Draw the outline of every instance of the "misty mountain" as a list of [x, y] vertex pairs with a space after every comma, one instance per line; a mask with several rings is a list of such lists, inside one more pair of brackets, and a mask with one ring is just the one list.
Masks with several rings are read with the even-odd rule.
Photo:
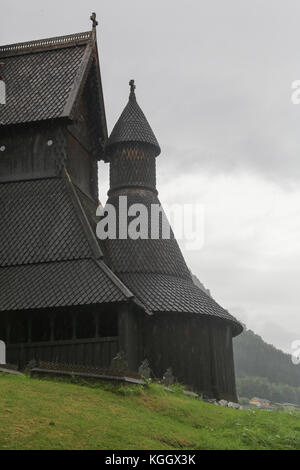
[[[295, 387], [300, 387], [300, 365], [294, 365], [291, 359], [291, 356], [276, 348], [272, 345], [265, 342], [260, 336], [249, 330], [244, 326], [244, 332], [238, 336], [233, 340], [234, 356], [236, 374], [237, 378], [250, 377], [263, 378], [274, 384], [283, 384]], [[211, 297], [211, 292], [204, 286], [196, 276], [192, 274], [194, 283]]]
[[242, 334], [236, 337], [233, 342], [236, 377], [250, 376], [267, 378], [270, 382], [280, 384], [286, 384], [295, 387], [300, 387], [300, 365], [293, 365], [290, 354], [287, 354], [264, 341], [261, 337], [250, 330], [245, 330]]

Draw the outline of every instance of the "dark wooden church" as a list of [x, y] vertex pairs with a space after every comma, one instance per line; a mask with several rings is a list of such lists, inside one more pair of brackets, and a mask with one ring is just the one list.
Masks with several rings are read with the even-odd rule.
[[6, 105], [0, 105], [0, 338], [7, 344], [7, 362], [23, 367], [32, 359], [108, 368], [118, 352], [124, 352], [130, 370], [136, 371], [143, 360], [148, 359], [154, 376], [160, 378], [170, 366], [177, 380], [210, 397], [236, 399], [232, 338], [243, 330], [240, 323], [193, 283], [189, 270], [172, 232], [170, 239], [108, 239], [101, 242], [96, 236], [98, 193], [97, 162], [102, 159], [110, 165], [110, 188], [107, 201], [119, 211], [119, 196], [127, 196], [128, 203], [140, 203], [150, 208], [151, 204], [160, 204], [156, 187], [156, 161], [160, 148], [153, 132], [136, 100], [133, 82], [128, 103], [108, 139], [96, 37], [96, 22], [94, 18], [93, 31], [0, 47], [1, 78], [6, 84]]

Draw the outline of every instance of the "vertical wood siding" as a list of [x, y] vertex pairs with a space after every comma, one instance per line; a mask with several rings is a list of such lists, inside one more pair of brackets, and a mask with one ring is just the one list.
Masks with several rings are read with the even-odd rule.
[[67, 363], [71, 364], [86, 365], [104, 368], [108, 368], [112, 360], [116, 355], [118, 351], [118, 337], [104, 337], [104, 338], [47, 342], [19, 344], [9, 344], [7, 347], [7, 363], [16, 364], [21, 368], [25, 367], [28, 362], [34, 359], [50, 362]]

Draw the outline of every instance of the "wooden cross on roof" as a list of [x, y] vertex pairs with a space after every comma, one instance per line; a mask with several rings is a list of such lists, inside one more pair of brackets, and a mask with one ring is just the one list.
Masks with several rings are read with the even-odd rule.
[[96, 28], [98, 24], [98, 21], [96, 19], [96, 14], [97, 13], [93, 12], [90, 17], [90, 21], [91, 20], [93, 24], [93, 28]]

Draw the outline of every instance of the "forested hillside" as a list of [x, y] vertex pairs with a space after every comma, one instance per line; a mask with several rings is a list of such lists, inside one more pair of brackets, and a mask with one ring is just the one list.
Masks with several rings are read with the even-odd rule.
[[[300, 404], [300, 365], [294, 365], [289, 355], [267, 343], [258, 335], [244, 326], [244, 332], [233, 340], [235, 367], [238, 393], [240, 397], [246, 397], [250, 398], [256, 395], [269, 399], [276, 402], [290, 402]], [[194, 283], [209, 295], [211, 294], [195, 275], [192, 275]]]
[[264, 342], [262, 338], [250, 330], [245, 330], [242, 334], [234, 339], [234, 346], [235, 364], [237, 380], [237, 389], [240, 397], [246, 397], [250, 398], [256, 395], [277, 402], [288, 402], [300, 405], [300, 365], [294, 365], [291, 360], [291, 356]]
[[291, 356], [277, 349], [273, 346], [264, 342], [262, 338], [250, 330], [246, 330], [240, 335], [234, 339], [234, 351], [236, 374], [239, 377], [248, 376], [263, 377], [267, 378], [271, 382], [285, 384], [296, 387], [300, 387], [300, 365], [295, 365], [292, 363]]

